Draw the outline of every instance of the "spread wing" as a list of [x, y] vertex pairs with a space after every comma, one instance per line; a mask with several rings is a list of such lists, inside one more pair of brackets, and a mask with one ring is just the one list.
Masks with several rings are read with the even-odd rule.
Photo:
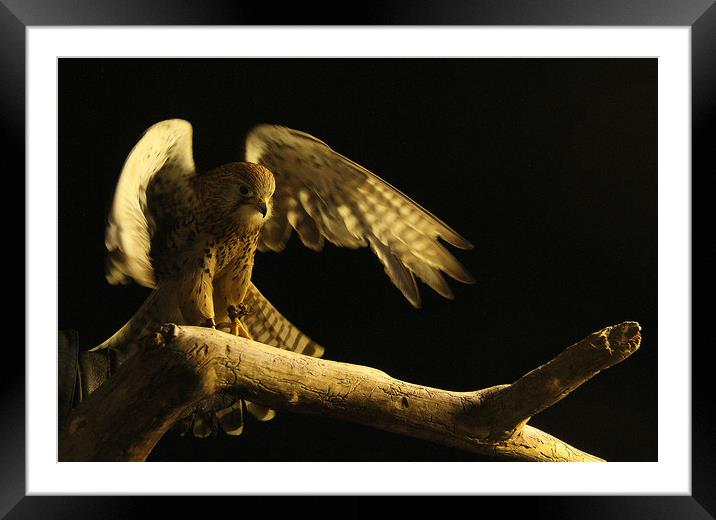
[[105, 244], [109, 253], [106, 270], [106, 278], [111, 284], [126, 283], [131, 279], [144, 286], [154, 287], [156, 282], [150, 254], [152, 237], [163, 222], [173, 221], [177, 211], [188, 204], [185, 200], [188, 190], [186, 184], [187, 179], [196, 174], [192, 150], [192, 126], [186, 121], [174, 119], [155, 124], [146, 131], [131, 151], [125, 162], [117, 185], [105, 235]]
[[471, 244], [439, 219], [373, 173], [333, 150], [321, 141], [306, 133], [275, 125], [261, 125], [250, 131], [246, 143], [246, 161], [263, 164], [274, 173], [276, 180], [272, 218], [265, 225], [259, 246], [260, 250], [282, 251], [294, 229], [306, 247], [321, 251], [325, 239], [339, 246], [352, 248], [370, 247], [382, 263], [389, 278], [415, 307], [421, 306], [415, 275], [445, 298], [452, 298], [452, 292], [442, 273], [464, 283], [472, 283], [474, 279], [440, 242], [438, 237], [460, 249], [472, 248]]
[[321, 357], [324, 352], [324, 348], [304, 334], [283, 316], [259, 291], [252, 282], [243, 301], [250, 309], [250, 314], [241, 318], [242, 322], [256, 341], [280, 348], [315, 357]]

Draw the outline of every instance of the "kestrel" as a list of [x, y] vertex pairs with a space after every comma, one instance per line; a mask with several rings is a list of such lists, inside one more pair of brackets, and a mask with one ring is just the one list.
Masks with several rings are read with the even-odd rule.
[[[111, 284], [136, 282], [153, 290], [141, 307], [119, 331], [93, 350], [111, 348], [126, 352], [126, 347], [166, 323], [229, 327], [236, 333], [267, 344], [320, 358], [325, 350], [281, 315], [251, 282], [255, 251], [282, 251], [294, 229], [305, 246], [320, 252], [326, 240], [338, 246], [351, 248], [370, 247], [383, 265], [388, 277], [415, 308], [421, 306], [416, 277], [448, 299], [454, 295], [441, 273], [468, 284], [474, 280], [438, 239], [465, 250], [473, 246], [446, 224], [379, 177], [331, 149], [328, 145], [306, 133], [277, 125], [259, 125], [246, 136], [245, 162], [231, 162], [200, 174], [193, 161], [192, 126], [188, 121], [173, 119], [154, 124], [143, 135], [127, 157], [116, 188], [105, 237], [108, 254], [106, 277]], [[240, 434], [243, 426], [241, 402], [228, 401], [216, 414], [226, 433]], [[193, 433], [204, 437], [211, 432], [208, 415], [194, 415]], [[245, 408], [263, 421], [273, 417], [273, 411], [248, 402]]]

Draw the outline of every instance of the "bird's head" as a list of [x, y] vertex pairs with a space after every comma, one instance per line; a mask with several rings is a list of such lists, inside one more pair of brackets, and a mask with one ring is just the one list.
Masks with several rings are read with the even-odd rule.
[[212, 172], [216, 182], [212, 183], [212, 194], [214, 210], [222, 211], [230, 219], [246, 225], [261, 226], [271, 216], [271, 202], [275, 187], [275, 180], [273, 174], [266, 167], [253, 163], [237, 162], [223, 165]]

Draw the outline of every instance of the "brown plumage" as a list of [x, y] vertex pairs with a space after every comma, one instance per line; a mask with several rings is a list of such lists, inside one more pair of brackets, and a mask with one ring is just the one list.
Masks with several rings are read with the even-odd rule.
[[[421, 305], [416, 276], [443, 296], [452, 299], [452, 293], [441, 273], [468, 284], [473, 278], [437, 239], [467, 250], [471, 244], [429, 212], [377, 176], [329, 148], [325, 143], [303, 132], [272, 125], [257, 126], [246, 138], [246, 162], [230, 163], [198, 175], [193, 161], [191, 124], [177, 119], [160, 122], [147, 130], [127, 158], [119, 179], [104, 241], [108, 249], [107, 278], [110, 283], [126, 283], [133, 280], [154, 290], [128, 323], [97, 348], [114, 348], [126, 356], [132, 351], [126, 347], [166, 322], [195, 325], [229, 321], [228, 306], [246, 305], [251, 312], [240, 320], [257, 341], [319, 357], [325, 349], [300, 331], [275, 309], [251, 282], [255, 250], [282, 251], [293, 229], [305, 245], [319, 251], [327, 240], [341, 247], [371, 247], [390, 278], [413, 306]], [[237, 435], [243, 430], [242, 405], [222, 402], [223, 409], [217, 414], [226, 431]], [[199, 436], [207, 435], [214, 421], [211, 404], [196, 412], [192, 431]], [[270, 420], [274, 412], [249, 402], [246, 408], [260, 420]]]

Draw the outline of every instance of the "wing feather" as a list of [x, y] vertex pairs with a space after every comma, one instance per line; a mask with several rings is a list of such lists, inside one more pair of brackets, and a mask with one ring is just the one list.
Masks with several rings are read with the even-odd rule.
[[[301, 241], [307, 246], [319, 251], [323, 244], [323, 238], [339, 246], [351, 248], [370, 247], [381, 262], [390, 279], [415, 307], [421, 304], [415, 276], [446, 298], [454, 296], [441, 272], [461, 282], [472, 283], [473, 278], [451, 253], [440, 243], [439, 239], [461, 249], [473, 248], [469, 242], [435, 216], [385, 181], [361, 166], [331, 149], [325, 143], [306, 133], [275, 125], [261, 125], [250, 131], [246, 143], [246, 160], [264, 165], [274, 172], [277, 185], [272, 219], [297, 231]], [[261, 248], [279, 251], [285, 247], [286, 240], [276, 241], [269, 222], [263, 234]]]
[[281, 206], [285, 204], [292, 205], [292, 200], [281, 197], [275, 198], [272, 212], [273, 216], [264, 226], [262, 234], [262, 239], [259, 245], [259, 250], [264, 251], [273, 251], [278, 252], [283, 250], [292, 232], [292, 228], [288, 222], [286, 209]]
[[294, 199], [291, 199], [291, 203], [286, 215], [288, 222], [292, 228], [296, 230], [303, 244], [308, 247], [316, 251], [321, 251], [324, 244], [324, 237], [317, 224], [306, 211], [302, 204], [298, 204]]
[[389, 246], [383, 243], [371, 234], [367, 236], [372, 250], [383, 264], [386, 273], [393, 282], [413, 306], [420, 307], [420, 295], [413, 274], [399, 258], [393, 254]]
[[[170, 218], [179, 206], [177, 198], [181, 198], [182, 184], [188, 177], [195, 175], [195, 168], [192, 150], [192, 127], [186, 120], [172, 119], [155, 124], [146, 131], [128, 155], [119, 178], [108, 220], [105, 237], [105, 244], [109, 253], [106, 268], [106, 278], [111, 284], [126, 283], [131, 279], [144, 286], [154, 287], [156, 282], [150, 254], [152, 238], [161, 220]], [[170, 203], [153, 204], [157, 200]]]

